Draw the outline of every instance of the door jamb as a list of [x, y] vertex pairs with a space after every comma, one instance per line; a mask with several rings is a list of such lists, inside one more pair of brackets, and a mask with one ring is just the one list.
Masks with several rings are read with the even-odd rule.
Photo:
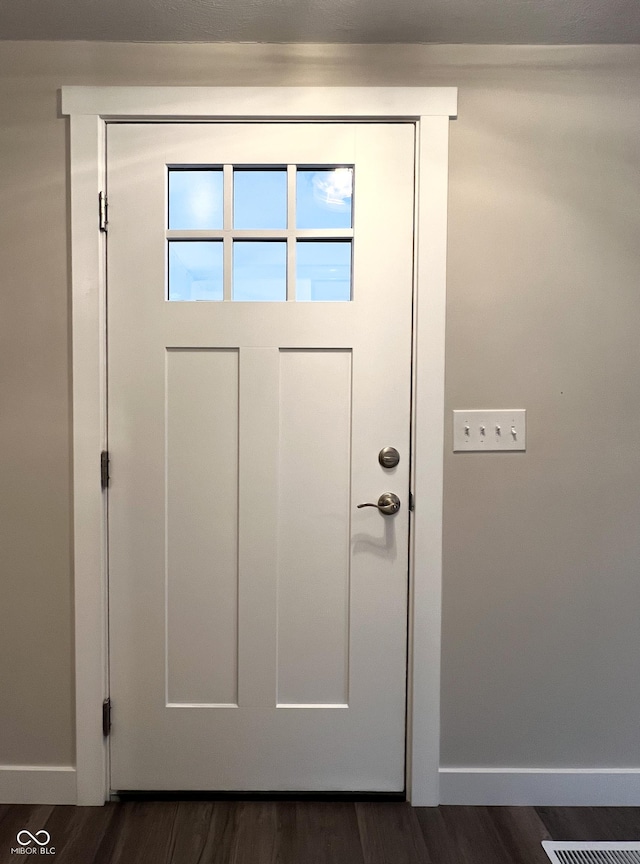
[[106, 446], [106, 236], [98, 230], [98, 193], [105, 188], [105, 134], [107, 121], [273, 121], [412, 122], [416, 127], [412, 445], [412, 486], [416, 508], [412, 514], [409, 583], [406, 796], [413, 806], [435, 806], [439, 803], [440, 669], [445, 316], [449, 121], [457, 115], [457, 87], [308, 88], [304, 87], [73, 87], [62, 87], [62, 114], [70, 116], [70, 155], [72, 310], [74, 564], [77, 805], [100, 805], [109, 799], [108, 739], [103, 738], [100, 717], [102, 702], [108, 695], [107, 560], [106, 496], [100, 488], [99, 455]]

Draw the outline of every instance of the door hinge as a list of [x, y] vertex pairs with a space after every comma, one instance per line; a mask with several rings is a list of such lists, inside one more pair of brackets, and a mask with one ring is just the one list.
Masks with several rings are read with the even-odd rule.
[[110, 480], [109, 473], [109, 452], [105, 450], [100, 453], [100, 463], [101, 485], [102, 490], [107, 489]]
[[413, 493], [409, 490], [409, 511], [413, 513], [415, 506], [415, 502]]
[[104, 192], [100, 191], [99, 194], [99, 230], [103, 232], [107, 232], [108, 220], [108, 205], [107, 198]]
[[111, 701], [109, 697], [103, 701], [102, 712], [102, 729], [104, 737], [108, 737], [110, 733], [111, 725]]

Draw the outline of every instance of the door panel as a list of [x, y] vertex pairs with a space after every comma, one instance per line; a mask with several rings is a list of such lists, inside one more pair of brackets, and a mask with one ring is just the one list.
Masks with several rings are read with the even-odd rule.
[[[413, 241], [413, 127], [409, 124], [120, 124], [108, 128], [108, 190], [110, 210], [108, 249], [109, 405], [110, 680], [113, 709], [111, 761], [113, 789], [398, 791], [404, 788], [411, 309]], [[265, 174], [277, 168], [286, 178], [286, 227], [251, 229], [251, 189], [264, 196], [280, 180], [245, 176], [258, 165]], [[192, 229], [181, 205], [167, 202], [170, 171], [209, 169]], [[245, 296], [267, 296], [281, 273], [273, 259], [274, 242], [286, 248], [283, 300], [234, 300], [234, 284]], [[398, 493], [403, 505], [394, 517], [356, 507], [387, 491]], [[255, 204], [265, 225], [282, 224], [282, 205], [277, 189], [270, 204]], [[234, 229], [234, 166], [242, 168], [243, 228]], [[378, 451], [389, 444], [400, 450], [401, 463], [391, 471], [378, 465]], [[234, 244], [273, 244], [248, 265]], [[352, 175], [354, 184], [352, 229], [344, 208]], [[329, 245], [352, 243], [352, 282], [349, 290], [349, 256]], [[168, 246], [178, 242], [195, 244], [176, 260]], [[217, 245], [213, 255], [195, 247], [203, 242]], [[177, 184], [184, 197], [188, 177]]]
[[[166, 351], [166, 524], [167, 703], [237, 704], [237, 593], [238, 547], [237, 503], [238, 499], [237, 466], [238, 442], [238, 352], [227, 349], [171, 350]], [[215, 560], [215, 578], [211, 578], [211, 564]]]
[[315, 704], [346, 704], [349, 700], [348, 687], [350, 535], [351, 390], [351, 351], [291, 350], [280, 352], [280, 423], [277, 640], [278, 644], [277, 701], [278, 705]]

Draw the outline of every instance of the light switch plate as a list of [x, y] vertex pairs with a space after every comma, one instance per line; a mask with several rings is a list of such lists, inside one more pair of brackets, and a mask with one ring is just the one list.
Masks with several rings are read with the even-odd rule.
[[503, 410], [453, 410], [453, 452], [472, 451], [524, 451], [526, 447], [526, 409], [507, 409]]

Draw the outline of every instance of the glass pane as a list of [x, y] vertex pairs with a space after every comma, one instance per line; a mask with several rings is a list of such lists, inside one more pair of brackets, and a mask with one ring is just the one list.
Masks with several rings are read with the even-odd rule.
[[332, 170], [297, 170], [297, 195], [296, 214], [297, 228], [309, 229], [324, 228], [352, 228], [352, 206], [353, 168], [337, 168]]
[[169, 229], [223, 229], [223, 170], [169, 170]]
[[296, 249], [296, 299], [302, 301], [349, 301], [351, 297], [351, 241], [330, 242], [316, 241], [298, 241]]
[[282, 229], [287, 227], [287, 174], [285, 170], [234, 170], [234, 229]]
[[207, 300], [223, 300], [223, 241], [169, 241], [169, 300], [176, 301]]
[[233, 299], [241, 301], [286, 301], [286, 263], [287, 257], [286, 242], [275, 241], [269, 242], [235, 241], [233, 245]]

